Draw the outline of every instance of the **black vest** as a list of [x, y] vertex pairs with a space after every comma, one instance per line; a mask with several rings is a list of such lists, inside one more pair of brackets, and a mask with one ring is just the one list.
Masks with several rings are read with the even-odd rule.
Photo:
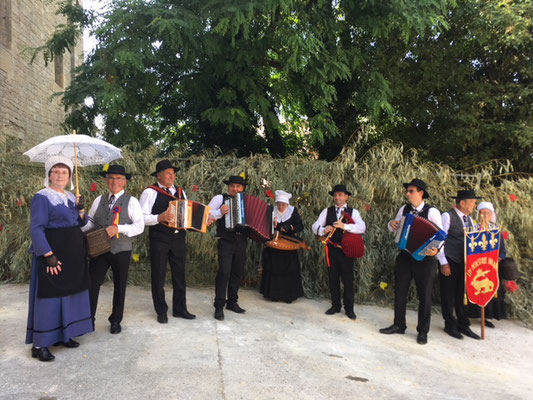
[[423, 218], [428, 219], [429, 209], [433, 207], [425, 202], [423, 209], [419, 212], [416, 212], [415, 208], [410, 204], [406, 204], [403, 210], [403, 211], [402, 215], [405, 216], [410, 213], [412, 213]]
[[451, 260], [457, 263], [465, 263], [464, 246], [464, 226], [462, 220], [454, 209], [447, 212], [450, 216], [450, 226], [448, 232], [448, 236], [445, 241], [444, 250], [446, 258]]
[[[225, 224], [225, 215], [221, 215], [223, 216], [217, 221], [217, 229], [216, 236], [222, 239], [233, 240], [237, 240], [242, 239], [243, 241], [246, 237], [246, 229], [238, 226], [234, 230], [230, 231], [226, 229]], [[227, 199], [233, 197], [228, 194], [222, 194], [223, 198], [223, 204]]]
[[[159, 215], [167, 210], [170, 202], [174, 200], [170, 197], [157, 192], [157, 195], [150, 214]], [[149, 227], [149, 233], [151, 234], [157, 232], [176, 237], [185, 237], [185, 230], [179, 230], [177, 233], [176, 230], [160, 223], [157, 224]], [[176, 193], [177, 195], [179, 192], [179, 188]]]
[[[326, 226], [330, 225], [333, 226], [333, 223], [337, 221], [336, 209], [335, 205], [327, 209]], [[336, 229], [334, 233], [331, 237], [330, 240], [335, 243], [339, 243], [342, 241], [344, 230], [340, 229]], [[351, 217], [353, 208], [346, 206], [343, 213], [348, 213]], [[346, 222], [343, 215], [341, 222]]]

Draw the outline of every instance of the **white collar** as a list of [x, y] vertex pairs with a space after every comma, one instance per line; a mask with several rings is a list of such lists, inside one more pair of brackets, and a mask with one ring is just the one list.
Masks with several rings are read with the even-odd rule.
[[[158, 181], [157, 183], [160, 188], [165, 190], [166, 188], [167, 190], [167, 187], [163, 185]], [[175, 191], [175, 187], [174, 185], [175, 184], [171, 185], [168, 189], [172, 191], [174, 189]]]
[[[124, 189], [119, 192], [115, 194], [114, 193], [115, 201], [124, 194], [125, 190]], [[113, 194], [113, 193], [109, 193], [108, 196], [108, 200]]]

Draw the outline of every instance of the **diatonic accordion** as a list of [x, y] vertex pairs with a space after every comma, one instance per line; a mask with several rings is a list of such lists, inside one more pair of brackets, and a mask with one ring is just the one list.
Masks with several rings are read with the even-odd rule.
[[173, 220], [165, 225], [179, 230], [182, 229], [193, 230], [205, 233], [207, 230], [207, 223], [210, 207], [201, 203], [190, 200], [176, 200], [169, 202], [169, 210], [173, 216]]
[[442, 244], [447, 237], [447, 234], [432, 222], [422, 217], [411, 214], [404, 215], [400, 222], [400, 226], [395, 236], [395, 241], [400, 249], [408, 252], [415, 260], [420, 261], [426, 257], [425, 253], [428, 249], [435, 248], [440, 248]]
[[230, 231], [240, 228], [249, 228], [249, 236], [252, 240], [259, 241], [267, 241], [271, 239], [273, 232], [272, 206], [268, 205], [265, 201], [257, 197], [243, 193], [239, 193], [234, 196], [226, 198], [224, 202], [228, 207], [229, 211], [225, 216], [225, 228]]

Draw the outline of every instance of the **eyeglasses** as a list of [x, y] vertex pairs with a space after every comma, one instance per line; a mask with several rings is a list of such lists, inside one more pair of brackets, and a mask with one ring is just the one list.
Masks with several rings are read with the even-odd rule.
[[407, 192], [405, 193], [417, 193], [418, 191], [414, 189], [410, 189], [405, 191]]

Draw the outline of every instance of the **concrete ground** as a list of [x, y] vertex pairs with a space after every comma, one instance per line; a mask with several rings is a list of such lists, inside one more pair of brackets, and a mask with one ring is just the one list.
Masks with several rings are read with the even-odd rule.
[[[24, 345], [28, 290], [28, 285], [0, 285], [0, 399], [297, 399], [533, 399], [533, 331], [511, 321], [496, 321], [496, 329], [488, 329], [486, 341], [458, 340], [444, 334], [442, 317], [434, 314], [428, 345], [416, 344], [416, 312], [408, 311], [408, 330], [405, 335], [381, 335], [377, 329], [390, 325], [393, 315], [392, 310], [373, 306], [356, 306], [357, 321], [351, 321], [343, 313], [330, 316], [323, 314], [329, 305], [327, 300], [300, 299], [292, 304], [268, 302], [253, 290], [242, 290], [239, 304], [248, 310], [243, 316], [227, 310], [225, 322], [213, 320], [213, 289], [188, 289], [188, 307], [198, 318], [192, 321], [170, 317], [167, 325], [156, 323], [150, 291], [139, 287], [128, 287], [123, 333], [111, 336], [107, 317], [110, 311], [112, 287], [106, 284], [102, 289], [95, 332], [78, 338], [81, 345], [78, 349], [51, 347], [57, 360], [45, 364], [30, 357], [30, 345]], [[479, 322], [473, 322], [473, 329], [479, 332]]]

